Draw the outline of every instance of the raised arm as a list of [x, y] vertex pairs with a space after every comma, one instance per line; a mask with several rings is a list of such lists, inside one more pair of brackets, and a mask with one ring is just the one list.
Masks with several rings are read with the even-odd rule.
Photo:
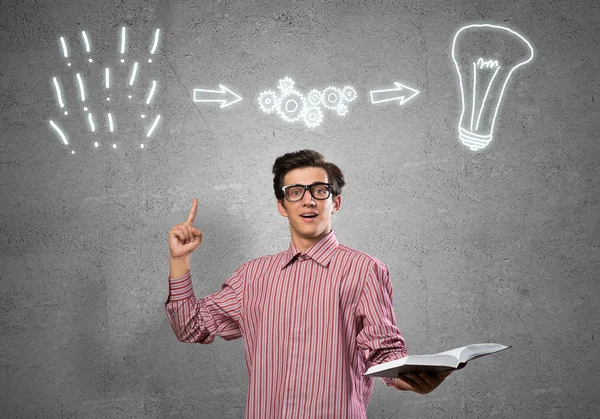
[[244, 266], [240, 267], [223, 285], [219, 292], [197, 299], [193, 290], [190, 269], [190, 255], [200, 244], [202, 240], [202, 234], [200, 230], [193, 227], [198, 205], [198, 200], [194, 198], [190, 212], [186, 221], [175, 226], [169, 232], [170, 262], [169, 293], [165, 306], [167, 316], [177, 338], [182, 342], [197, 343], [211, 343], [217, 335], [227, 340], [234, 339], [241, 336], [239, 321], [244, 280]]

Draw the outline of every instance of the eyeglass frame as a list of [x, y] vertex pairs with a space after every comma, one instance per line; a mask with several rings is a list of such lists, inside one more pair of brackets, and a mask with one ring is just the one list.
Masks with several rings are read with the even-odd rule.
[[[293, 184], [282, 187], [283, 197], [289, 202], [293, 203], [302, 201], [304, 197], [307, 190], [309, 190], [311, 197], [317, 200], [321, 200], [321, 201], [329, 199], [332, 195], [332, 188], [333, 184], [324, 182], [315, 182], [309, 185], [297, 184]], [[287, 197], [286, 193], [286, 189], [292, 187], [303, 187], [304, 189], [302, 195], [298, 200], [292, 201]], [[328, 186], [329, 195], [325, 198], [318, 198], [314, 196], [312, 192], [311, 187], [312, 187], [317, 185], [324, 185]]]

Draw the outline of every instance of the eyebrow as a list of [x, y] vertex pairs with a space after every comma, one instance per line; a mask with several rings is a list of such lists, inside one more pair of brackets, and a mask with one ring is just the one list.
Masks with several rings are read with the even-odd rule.
[[288, 185], [284, 185], [284, 187], [297, 186], [311, 186], [321, 184], [330, 184], [327, 182], [318, 181], [310, 184], [304, 184], [296, 183]]

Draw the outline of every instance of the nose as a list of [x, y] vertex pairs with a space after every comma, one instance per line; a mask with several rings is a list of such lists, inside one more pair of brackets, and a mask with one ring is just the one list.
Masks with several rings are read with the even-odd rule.
[[310, 189], [307, 189], [302, 199], [303, 206], [304, 205], [315, 205], [314, 198], [313, 199], [311, 192], [310, 194]]

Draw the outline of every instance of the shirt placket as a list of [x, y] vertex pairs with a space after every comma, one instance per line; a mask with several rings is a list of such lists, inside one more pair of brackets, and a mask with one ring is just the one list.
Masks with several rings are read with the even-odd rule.
[[304, 305], [300, 302], [301, 288], [303, 285], [304, 279], [301, 274], [301, 270], [302, 264], [307, 263], [308, 256], [304, 255], [300, 255], [296, 261], [292, 264], [292, 274], [290, 279], [293, 292], [292, 302], [290, 305], [292, 311], [288, 319], [288, 323], [287, 327], [290, 332], [289, 369], [286, 379], [286, 385], [285, 398], [283, 406], [283, 418], [296, 418], [299, 401], [295, 399], [299, 396], [292, 390], [298, 386], [299, 374], [298, 376], [299, 366], [302, 356], [302, 343], [300, 339], [303, 333], [302, 326], [299, 320], [301, 316]]

